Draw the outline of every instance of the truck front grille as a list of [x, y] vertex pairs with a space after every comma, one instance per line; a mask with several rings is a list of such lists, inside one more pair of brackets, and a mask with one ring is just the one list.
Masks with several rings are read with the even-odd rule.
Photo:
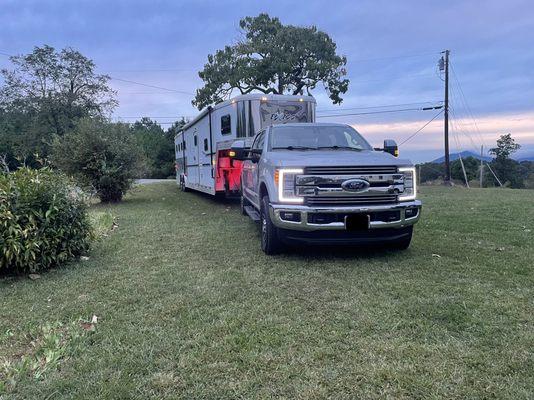
[[371, 205], [395, 203], [397, 200], [397, 195], [391, 194], [385, 195], [360, 195], [346, 196], [311, 196], [305, 198], [305, 204], [309, 206], [326, 206], [333, 205], [337, 206], [350, 205]]
[[306, 167], [304, 170], [304, 174], [308, 175], [313, 174], [317, 174], [324, 175], [328, 174], [341, 175], [370, 175], [393, 174], [397, 173], [397, 166], [317, 166], [315, 167]]

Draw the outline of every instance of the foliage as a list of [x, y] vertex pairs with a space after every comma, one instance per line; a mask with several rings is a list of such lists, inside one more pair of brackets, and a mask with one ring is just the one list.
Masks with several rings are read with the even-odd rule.
[[66, 48], [58, 52], [52, 47], [46, 45], [42, 47], [37, 47], [29, 54], [10, 57], [14, 68], [1, 70], [4, 82], [0, 89], [0, 152], [10, 155], [8, 161], [12, 167], [20, 164], [16, 157], [24, 158], [31, 165], [33, 161], [33, 154], [37, 153], [43, 156], [47, 156], [53, 135], [62, 135], [73, 128], [78, 120], [85, 117], [98, 117], [110, 112], [117, 104], [114, 98], [115, 93], [108, 85], [110, 77], [96, 74], [94, 62], [72, 48]]
[[516, 144], [514, 139], [511, 136], [511, 134], [501, 135], [497, 142], [497, 147], [489, 149], [490, 154], [494, 154], [498, 160], [509, 159], [511, 155], [521, 148], [520, 144]]
[[138, 144], [134, 137], [130, 132], [128, 125], [120, 123], [109, 123], [100, 119], [93, 118], [81, 120], [73, 131], [68, 133], [61, 137], [57, 137], [53, 144], [52, 163], [67, 173], [75, 177], [81, 185], [96, 193], [102, 202], [116, 202], [121, 200], [123, 196], [131, 187], [134, 178], [141, 176], [145, 169], [145, 160]]
[[90, 235], [90, 228], [84, 200], [80, 191], [63, 175], [47, 168], [37, 170], [22, 168], [14, 172], [0, 174], [0, 272], [33, 272], [50, 268], [79, 256], [88, 250]]
[[[158, 123], [147, 118], [143, 118], [135, 123], [129, 128], [135, 137], [141, 148], [147, 160], [148, 164], [146, 177], [151, 178], [167, 178], [175, 173], [174, 165], [175, 161], [174, 142], [173, 130], [169, 129], [166, 133]], [[172, 127], [179, 125], [176, 124]]]
[[439, 164], [431, 162], [426, 163], [418, 164], [419, 180], [422, 183], [443, 179], [444, 175], [444, 163]]
[[[495, 155], [497, 157], [489, 164], [503, 185], [513, 188], [523, 188], [524, 184], [523, 179], [527, 177], [522, 175], [520, 165], [517, 161], [511, 159], [510, 156], [522, 147], [514, 141], [510, 134], [501, 135], [497, 142], [497, 147], [490, 149], [490, 153]], [[493, 174], [490, 179], [490, 182], [494, 182]]]
[[282, 94], [286, 93], [300, 94], [305, 90], [309, 94], [321, 81], [334, 104], [342, 103], [341, 95], [347, 91], [349, 80], [344, 78], [346, 74], [346, 57], [336, 54], [336, 45], [329, 35], [319, 30], [315, 26], [303, 27], [282, 24], [278, 18], [272, 18], [267, 14], [261, 14], [256, 17], [246, 17], [240, 21], [240, 26], [243, 31], [243, 39], [236, 44], [217, 51], [214, 55], [208, 55], [208, 61], [199, 75], [206, 85], [197, 91], [193, 104], [200, 109], [211, 104], [219, 102], [230, 95], [235, 88], [242, 94], [258, 91], [265, 93]]
[[530, 172], [524, 182], [525, 188], [530, 189], [534, 189], [534, 172]]
[[[475, 180], [479, 178], [480, 168], [480, 161], [473, 157], [462, 158], [463, 163], [466, 173], [468, 181]], [[461, 181], [465, 183], [465, 179], [460, 158], [451, 162], [451, 177], [452, 179]]]
[[42, 380], [51, 372], [57, 370], [62, 362], [77, 351], [83, 345], [86, 338], [94, 332], [96, 323], [86, 322], [81, 319], [67, 324], [57, 323], [47, 323], [28, 333], [23, 334], [21, 338], [15, 336], [15, 332], [9, 331], [0, 341], [11, 342], [15, 339], [25, 342], [21, 353], [13, 357], [7, 357], [3, 354], [0, 358], [0, 395], [14, 391], [19, 383], [27, 379], [38, 381]]

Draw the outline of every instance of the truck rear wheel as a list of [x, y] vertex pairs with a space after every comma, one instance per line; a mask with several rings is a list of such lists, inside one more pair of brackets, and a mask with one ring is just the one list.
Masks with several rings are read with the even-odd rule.
[[276, 254], [281, 250], [282, 244], [279, 238], [278, 230], [271, 220], [269, 212], [269, 196], [263, 196], [261, 203], [260, 213], [261, 235], [261, 245], [262, 249], [266, 254], [271, 255]]

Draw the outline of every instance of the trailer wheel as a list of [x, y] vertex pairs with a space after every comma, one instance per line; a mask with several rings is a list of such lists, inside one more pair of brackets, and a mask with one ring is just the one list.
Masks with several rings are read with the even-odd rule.
[[189, 190], [185, 185], [185, 181], [182, 176], [180, 179], [180, 190], [183, 192], [188, 192]]
[[278, 230], [271, 220], [269, 212], [269, 196], [263, 196], [261, 203], [260, 215], [261, 233], [261, 245], [262, 249], [266, 254], [271, 255], [276, 254], [280, 251], [282, 243], [279, 238]]

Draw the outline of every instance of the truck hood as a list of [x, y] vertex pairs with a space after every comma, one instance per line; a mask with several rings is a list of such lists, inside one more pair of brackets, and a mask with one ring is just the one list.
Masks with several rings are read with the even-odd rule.
[[362, 151], [324, 150], [274, 150], [269, 153], [269, 158], [275, 167], [295, 167], [318, 166], [368, 166], [372, 165], [391, 166], [409, 166], [413, 165], [411, 161], [407, 159], [400, 159], [393, 156], [391, 154], [379, 151]]

